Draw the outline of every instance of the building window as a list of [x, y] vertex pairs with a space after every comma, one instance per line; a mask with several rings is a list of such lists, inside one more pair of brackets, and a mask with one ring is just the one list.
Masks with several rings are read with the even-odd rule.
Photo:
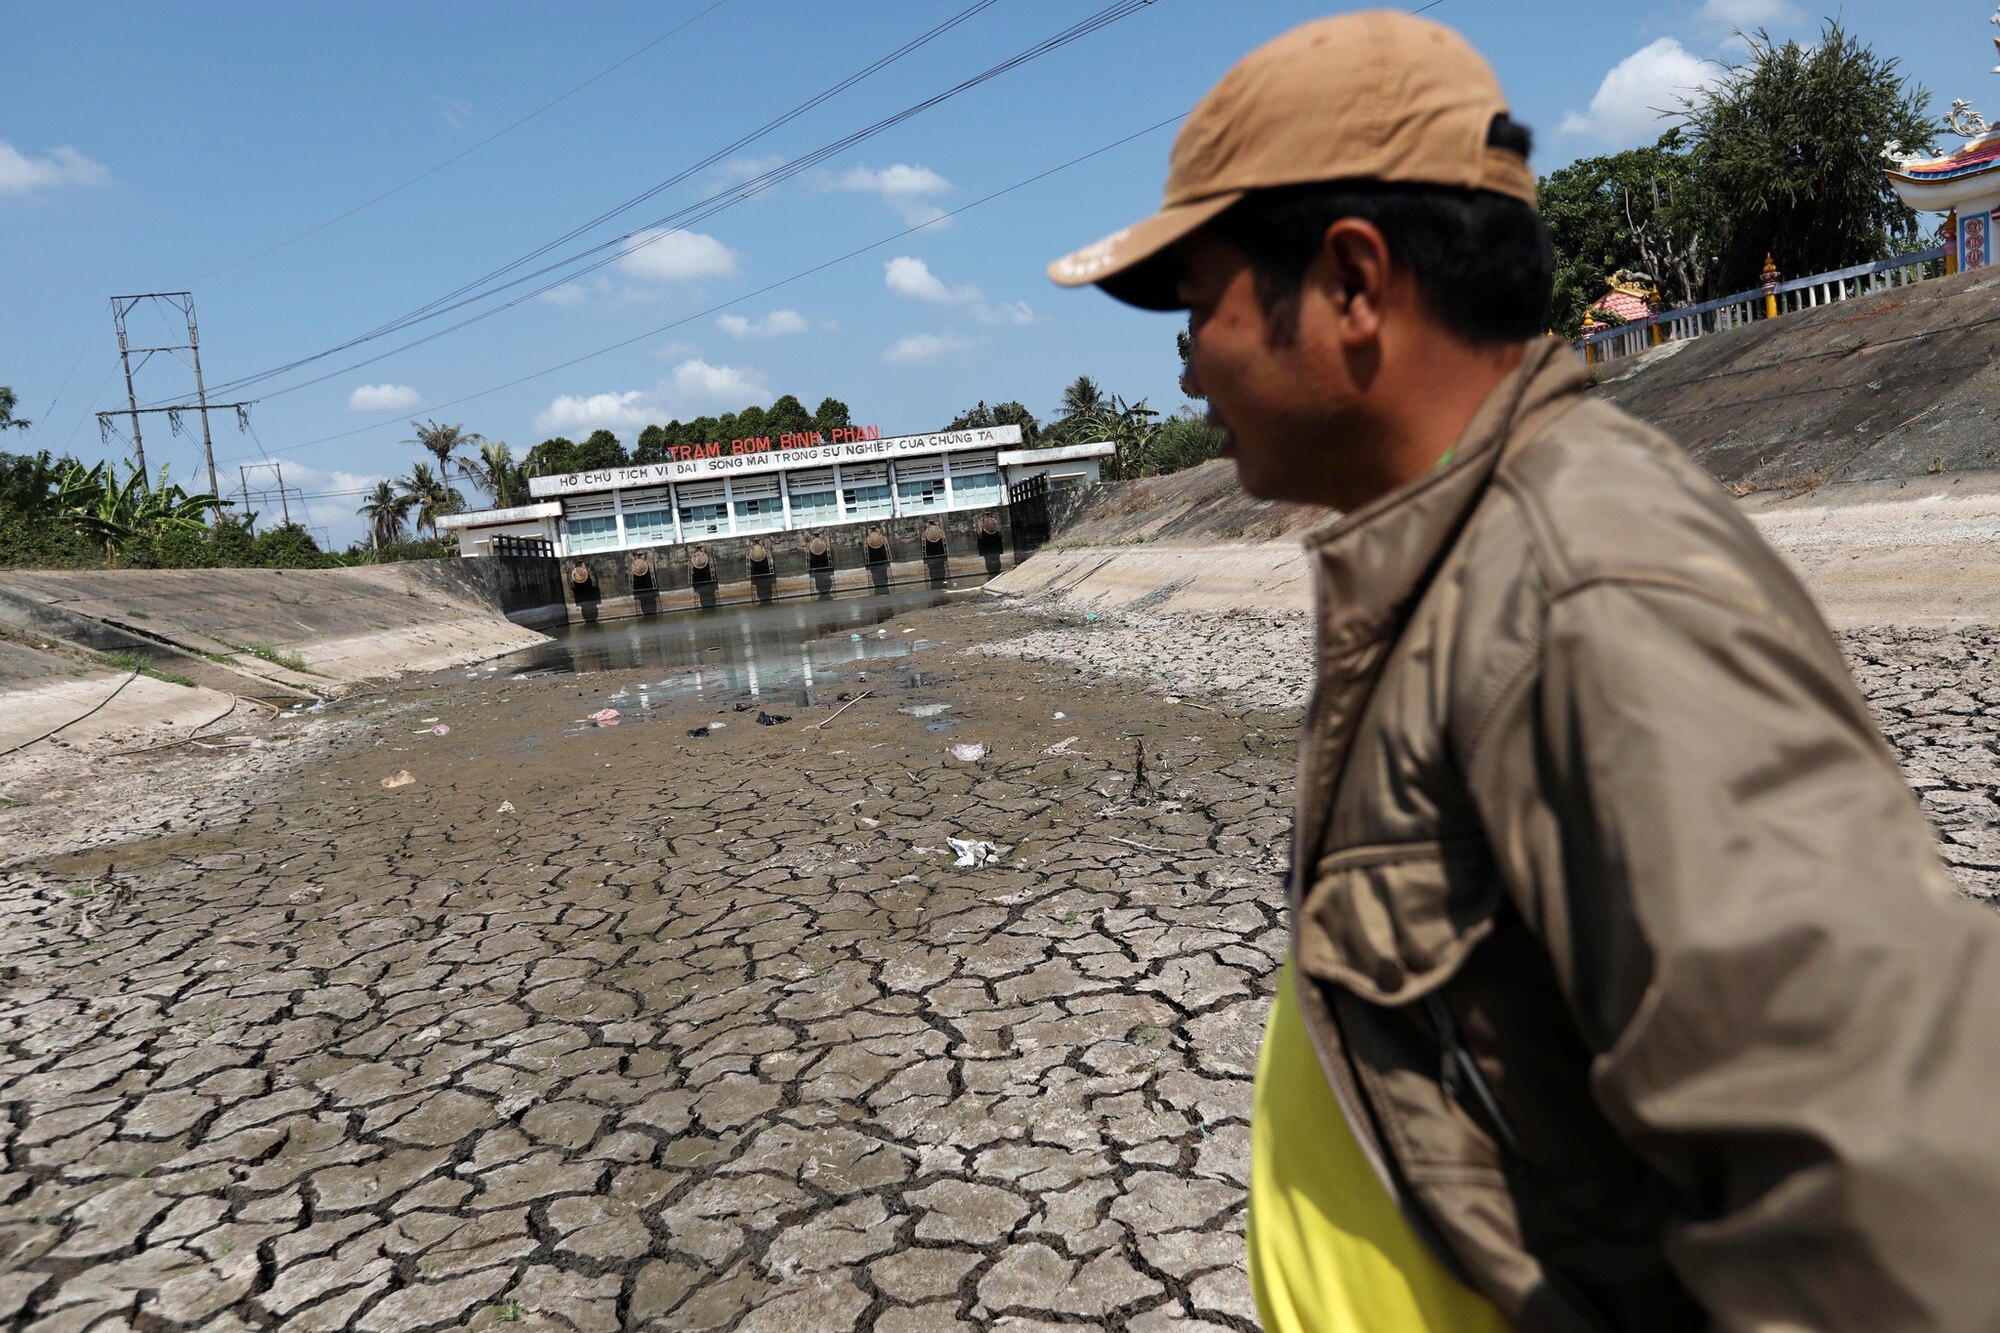
[[905, 514], [946, 508], [945, 486], [942, 460], [938, 458], [923, 458], [896, 462], [895, 468], [896, 484], [899, 509]]
[[743, 478], [733, 483], [733, 499], [738, 533], [781, 529], [784, 523], [783, 508], [777, 476]]
[[674, 489], [683, 540], [699, 536], [729, 535], [730, 530], [728, 507], [724, 500], [723, 484], [719, 482], [684, 483]]
[[830, 467], [798, 470], [787, 477], [793, 528], [830, 525], [839, 521], [833, 471]]
[[894, 510], [886, 464], [844, 465], [841, 471], [841, 489], [848, 521], [892, 516]]
[[627, 543], [633, 545], [648, 545], [671, 544], [674, 539], [672, 515], [666, 508], [636, 512], [628, 511], [624, 514]]
[[619, 544], [616, 515], [571, 518], [567, 520], [567, 549], [572, 553], [616, 548]]
[[960, 475], [955, 464], [952, 479], [953, 508], [975, 508], [992, 506], [1002, 503], [1000, 473], [996, 470]]

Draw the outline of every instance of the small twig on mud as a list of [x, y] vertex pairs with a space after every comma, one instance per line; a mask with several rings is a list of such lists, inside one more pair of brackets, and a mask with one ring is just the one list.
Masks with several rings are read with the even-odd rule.
[[834, 713], [820, 722], [809, 725], [802, 730], [819, 730], [846, 711], [854, 705], [872, 694], [872, 689], [864, 691], [839, 709]]
[[235, 711], [240, 701], [238, 696], [231, 692], [229, 704], [222, 713], [194, 727], [187, 736], [163, 743], [136, 749], [112, 752], [108, 757], [122, 757], [146, 753], [176, 747], [193, 741], [203, 730], [228, 717]]
[[1130, 839], [1110, 835], [1107, 840], [1150, 853], [1169, 855], [1173, 854], [1175, 850], [1146, 845]]

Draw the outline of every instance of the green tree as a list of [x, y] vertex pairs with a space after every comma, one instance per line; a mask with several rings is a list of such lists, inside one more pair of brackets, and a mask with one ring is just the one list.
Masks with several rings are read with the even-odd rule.
[[853, 424], [847, 404], [831, 397], [824, 397], [814, 412], [814, 428], [823, 434], [830, 436], [831, 431], [838, 428], [847, 428]]
[[480, 434], [466, 432], [461, 424], [440, 424], [431, 418], [422, 424], [411, 422], [415, 437], [402, 442], [406, 444], [417, 444], [435, 457], [440, 478], [449, 482], [455, 465], [464, 475], [466, 464], [458, 452], [468, 449], [475, 449], [485, 441]]
[[1880, 56], [1849, 34], [1837, 19], [1827, 19], [1817, 43], [1776, 42], [1762, 29], [1746, 35], [1750, 55], [1687, 103], [1686, 117], [1695, 173], [1707, 196], [1727, 204], [1716, 279], [1726, 292], [1754, 288], [1767, 251], [1788, 274], [1803, 275], [1846, 267], [1914, 248], [1920, 238], [1916, 215], [1898, 199], [1883, 173], [1882, 150], [1892, 139], [1912, 148], [1932, 140], [1929, 92], [1899, 74], [1897, 60]]
[[370, 546], [378, 549], [402, 540], [407, 517], [414, 503], [414, 495], [400, 494], [391, 482], [385, 479], [378, 482], [368, 498], [358, 509], [359, 514], [369, 521]]
[[1202, 415], [1191, 407], [1184, 407], [1160, 423], [1147, 443], [1147, 470], [1162, 475], [1185, 469], [1219, 457], [1226, 437], [1224, 432], [1207, 424]]
[[11, 387], [0, 385], [0, 430], [11, 428], [25, 430], [32, 424], [29, 420], [15, 417], [14, 412], [18, 404], [17, 395]]
[[254, 544], [254, 562], [260, 568], [320, 568], [335, 563], [322, 551], [313, 537], [305, 528], [295, 523], [280, 523], [257, 535]]
[[1110, 402], [1099, 385], [1089, 375], [1080, 375], [1065, 388], [1057, 410], [1059, 418], [1064, 421], [1093, 416], [1110, 408]]
[[428, 528], [434, 538], [437, 534], [437, 519], [446, 514], [457, 512], [462, 506], [462, 496], [433, 471], [428, 463], [419, 461], [413, 464], [410, 474], [393, 482], [394, 487], [406, 501], [419, 529]]
[[1712, 289], [1718, 234], [1728, 210], [1716, 208], [1695, 176], [1695, 158], [1685, 150], [1683, 131], [1677, 126], [1650, 146], [1605, 156], [1578, 159], [1540, 179], [1538, 207], [1554, 241], [1555, 259], [1551, 327], [1569, 337], [1577, 332], [1585, 310], [1607, 292], [1606, 279], [1617, 270], [1643, 271], [1659, 284], [1667, 304], [1686, 304], [1720, 294]]
[[775, 400], [765, 414], [765, 431], [773, 436], [774, 447], [779, 437], [785, 434], [804, 434], [816, 430], [815, 418], [804, 407], [801, 401], [794, 395], [786, 394]]
[[982, 399], [975, 407], [958, 415], [943, 429], [952, 431], [1011, 425], [1019, 426], [1022, 433], [1022, 447], [1031, 449], [1042, 446], [1042, 427], [1036, 416], [1019, 401], [1002, 402], [989, 408]]
[[253, 515], [245, 515], [241, 518], [230, 516], [219, 516], [209, 530], [210, 562], [217, 567], [248, 567], [254, 565], [256, 554], [254, 534], [251, 530]]
[[494, 507], [506, 508], [529, 504], [532, 499], [529, 486], [530, 475], [524, 462], [515, 460], [509, 445], [503, 441], [484, 441], [481, 446], [478, 457], [465, 463], [468, 476], [486, 493]]
[[576, 462], [577, 445], [567, 438], [558, 436], [550, 438], [531, 448], [523, 463], [530, 476], [548, 476], [583, 470]]
[[613, 432], [602, 428], [593, 432], [576, 450], [577, 470], [597, 470], [628, 465], [630, 460], [622, 444]]

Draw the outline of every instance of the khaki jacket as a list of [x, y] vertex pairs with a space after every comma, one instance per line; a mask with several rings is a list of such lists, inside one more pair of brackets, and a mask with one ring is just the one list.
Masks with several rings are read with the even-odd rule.
[[1810, 597], [1711, 479], [1654, 430], [1591, 398], [1567, 348], [1548, 339], [1482, 405], [1446, 467], [1309, 535], [1318, 593], [1318, 682], [1303, 734], [1291, 900], [1300, 1003], [1330, 1084], [1386, 1184], [1435, 1251], [1523, 1329], [1996, 1330], [2000, 1318], [2000, 921], [1957, 897], [1922, 816]]

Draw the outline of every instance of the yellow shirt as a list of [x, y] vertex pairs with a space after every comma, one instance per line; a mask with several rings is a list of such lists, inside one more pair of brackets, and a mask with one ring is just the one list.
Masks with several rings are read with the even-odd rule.
[[1509, 1326], [1487, 1299], [1466, 1287], [1430, 1254], [1370, 1166], [1323, 1075], [1301, 1019], [1289, 959], [1283, 968], [1260, 1054], [1253, 1096], [1248, 1256], [1252, 1285], [1265, 1333], [1505, 1333]]

